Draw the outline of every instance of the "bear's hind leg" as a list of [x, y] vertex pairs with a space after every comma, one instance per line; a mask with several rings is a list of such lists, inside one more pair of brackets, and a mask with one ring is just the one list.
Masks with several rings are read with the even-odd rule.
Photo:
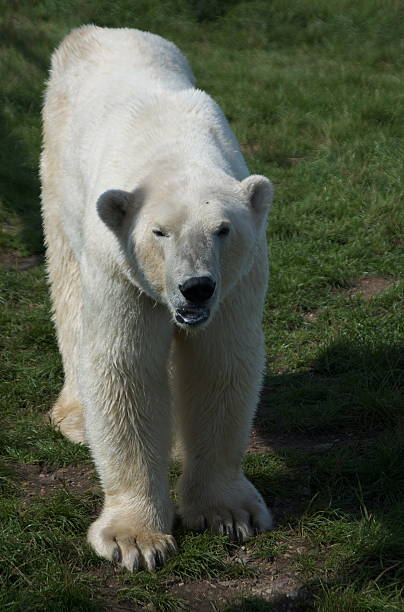
[[73, 402], [69, 393], [64, 400], [67, 388], [65, 386], [62, 390], [48, 415], [51, 425], [58, 430], [69, 440], [74, 443], [81, 444], [86, 444], [84, 415], [82, 407], [79, 401]]
[[62, 357], [65, 380], [63, 388], [49, 413], [50, 423], [68, 439], [75, 443], [85, 443], [86, 438], [85, 434], [83, 410], [79, 400], [77, 377], [78, 356], [81, 318], [81, 286], [79, 265], [62, 229], [55, 210], [47, 211], [44, 205], [44, 225], [47, 249], [47, 269], [51, 292], [53, 308], [53, 317], [56, 329], [59, 349]]

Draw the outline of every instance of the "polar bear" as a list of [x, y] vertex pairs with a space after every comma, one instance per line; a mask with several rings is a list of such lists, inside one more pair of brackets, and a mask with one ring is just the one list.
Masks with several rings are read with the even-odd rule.
[[183, 453], [182, 472], [178, 485], [179, 513], [186, 528], [212, 530], [240, 541], [271, 528], [271, 515], [262, 497], [242, 473], [242, 461], [259, 393], [264, 365], [264, 343], [261, 323], [267, 280], [266, 222], [273, 191], [271, 182], [263, 176], [250, 175], [236, 140], [220, 108], [207, 94], [195, 88], [190, 66], [175, 45], [158, 36], [132, 29], [111, 29], [85, 25], [69, 34], [54, 54], [43, 112], [44, 140], [41, 164], [43, 218], [47, 249], [47, 266], [59, 346], [63, 361], [65, 384], [51, 412], [52, 423], [72, 441], [89, 443], [105, 496], [102, 512], [89, 528], [88, 541], [97, 554], [132, 571], [141, 567], [153, 571], [176, 547], [172, 532], [173, 510], [166, 479], [173, 434], [180, 439]]

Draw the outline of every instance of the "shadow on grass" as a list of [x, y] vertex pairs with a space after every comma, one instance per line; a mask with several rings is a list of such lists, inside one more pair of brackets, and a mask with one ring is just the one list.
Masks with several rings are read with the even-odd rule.
[[[339, 341], [325, 349], [305, 372], [267, 377], [255, 425], [258, 438], [275, 451], [274, 457], [281, 459], [291, 484], [285, 483], [286, 489], [282, 489], [282, 473], [274, 479], [273, 468], [256, 475], [257, 484], [264, 492], [274, 490], [278, 498], [286, 498], [292, 503], [294, 489], [298, 486], [306, 493], [297, 495], [299, 502], [293, 502], [293, 514], [298, 515], [315, 495], [315, 507], [357, 508], [369, 504], [373, 507], [387, 506], [400, 498], [404, 489], [404, 430], [402, 394], [404, 355], [400, 347], [384, 345], [372, 348], [364, 344], [360, 346], [344, 341]], [[281, 507], [280, 515], [291, 513]]]
[[401, 346], [381, 345], [374, 348], [365, 343], [360, 344], [341, 340], [329, 346], [311, 363], [306, 371], [291, 374], [269, 375], [265, 379], [262, 396], [255, 424], [256, 429], [263, 440], [272, 445], [272, 437], [280, 434], [310, 442], [328, 436], [332, 442], [339, 437], [367, 438], [394, 426], [403, 418], [401, 389], [403, 381], [404, 361], [404, 352]]
[[7, 216], [18, 217], [19, 222], [18, 246], [30, 254], [43, 252], [43, 241], [40, 211], [39, 157], [41, 136], [40, 117], [43, 89], [47, 75], [47, 70], [52, 44], [51, 40], [42, 35], [39, 46], [37, 31], [28, 28], [15, 26], [11, 20], [3, 25], [0, 33], [5, 51], [4, 69], [10, 74], [22, 76], [18, 79], [10, 78], [1, 98], [0, 123], [0, 137], [2, 144], [0, 156], [0, 195], [3, 205], [2, 220], [7, 226]]
[[20, 221], [20, 233], [18, 238], [29, 254], [37, 254], [43, 252], [43, 241], [40, 214], [40, 188], [37, 167], [30, 164], [28, 160], [29, 154], [28, 150], [29, 146], [21, 139], [15, 136], [14, 130], [16, 123], [2, 111], [0, 111], [0, 136], [4, 152], [4, 158], [1, 163], [0, 180], [1, 195], [4, 199], [5, 217], [9, 213], [17, 215]]
[[1, 28], [2, 42], [5, 46], [14, 47], [30, 64], [34, 64], [46, 74], [49, 66], [49, 54], [44, 53], [44, 48], [51, 50], [52, 47], [50, 41], [43, 40], [41, 35], [41, 41], [38, 41], [38, 33], [36, 29], [24, 28], [20, 23], [18, 27], [14, 27], [12, 22], [8, 22]]
[[202, 3], [197, 0], [188, 0], [191, 11], [197, 22], [212, 22], [223, 16], [229, 9], [233, 8], [242, 3], [241, 0], [206, 0]]

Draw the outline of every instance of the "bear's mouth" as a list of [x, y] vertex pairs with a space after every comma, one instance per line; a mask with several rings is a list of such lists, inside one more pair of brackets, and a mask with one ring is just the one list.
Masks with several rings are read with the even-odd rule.
[[210, 315], [209, 309], [205, 308], [189, 308], [177, 309], [175, 312], [175, 318], [177, 322], [182, 325], [191, 326], [197, 326], [207, 321]]

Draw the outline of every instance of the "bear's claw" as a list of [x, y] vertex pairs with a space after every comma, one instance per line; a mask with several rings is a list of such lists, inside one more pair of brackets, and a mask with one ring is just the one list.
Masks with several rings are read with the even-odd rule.
[[112, 524], [104, 528], [100, 522], [95, 521], [90, 527], [88, 535], [88, 542], [98, 555], [114, 562], [127, 570], [132, 571], [143, 569], [152, 572], [164, 563], [167, 558], [176, 552], [176, 544], [174, 538], [170, 535], [158, 532], [135, 530], [131, 525], [122, 530], [122, 522], [118, 527]]
[[267, 509], [267, 513], [259, 523], [256, 523], [251, 515], [244, 516], [245, 513], [240, 511], [233, 516], [228, 518], [218, 516], [210, 517], [197, 516], [199, 517], [183, 516], [183, 523], [185, 527], [200, 531], [210, 530], [213, 533], [226, 536], [234, 543], [242, 544], [250, 538], [255, 536], [264, 531], [270, 530], [272, 526], [271, 515]]
[[211, 490], [204, 489], [199, 492], [194, 485], [187, 492], [187, 487], [180, 480], [179, 491], [182, 502], [180, 512], [184, 526], [199, 531], [207, 528], [214, 533], [228, 536], [232, 542], [242, 543], [261, 532], [269, 531], [272, 527], [272, 516], [262, 497], [252, 484], [243, 476], [224, 487], [222, 483], [216, 486], [212, 486]]

